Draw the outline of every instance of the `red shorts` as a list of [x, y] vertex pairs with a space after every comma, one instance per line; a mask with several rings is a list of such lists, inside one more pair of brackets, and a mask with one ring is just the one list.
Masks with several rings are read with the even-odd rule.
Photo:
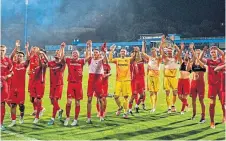
[[32, 84], [30, 91], [30, 96], [36, 98], [43, 98], [44, 94], [45, 87], [45, 83], [34, 83], [36, 84]]
[[209, 84], [208, 94], [208, 98], [213, 99], [215, 99], [217, 95], [218, 95], [221, 100], [220, 89], [220, 83], [218, 83], [213, 85]]
[[103, 90], [103, 95], [101, 96], [106, 97], [108, 96], [108, 83], [104, 83], [102, 86]]
[[225, 101], [226, 103], [225, 97], [226, 99], [226, 92], [224, 91], [225, 92], [221, 92], [221, 103], [224, 105], [226, 105], [226, 104]]
[[1, 97], [1, 101], [0, 99], [1, 102], [6, 102], [9, 94], [9, 86], [7, 82], [5, 81], [6, 82], [1, 82], [1, 95], [0, 93]]
[[196, 98], [197, 96], [198, 95], [200, 99], [203, 99], [205, 95], [205, 84], [204, 80], [192, 80], [191, 83], [190, 91], [191, 95], [192, 98]]
[[63, 85], [57, 85], [59, 86], [54, 86], [50, 87], [50, 93], [49, 98], [52, 99], [54, 98], [61, 99], [62, 95]]
[[101, 74], [89, 74], [88, 87], [87, 91], [87, 95], [88, 97], [92, 97], [94, 94], [94, 92], [97, 97], [102, 97], [103, 95], [103, 82], [102, 78], [103, 79]]
[[67, 98], [70, 99], [72, 98], [78, 100], [82, 100], [83, 99], [83, 95], [82, 82], [68, 82], [67, 94]]
[[188, 79], [179, 79], [178, 84], [178, 95], [186, 95], [190, 94], [190, 80]]
[[143, 94], [145, 89], [145, 83], [143, 78], [138, 78], [140, 79], [134, 79], [131, 81], [132, 93], [132, 94], [136, 94], [134, 95], [139, 94]]
[[11, 103], [20, 104], [24, 104], [25, 98], [25, 90], [23, 89], [11, 89], [10, 92], [8, 99], [8, 102]]

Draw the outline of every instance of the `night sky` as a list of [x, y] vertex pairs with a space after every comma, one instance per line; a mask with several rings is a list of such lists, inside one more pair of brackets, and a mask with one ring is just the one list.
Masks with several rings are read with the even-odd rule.
[[[152, 33], [175, 32], [185, 37], [216, 36], [224, 36], [225, 8], [225, 0], [87, 0], [83, 1], [79, 0], [29, 0], [28, 15], [28, 38], [31, 43], [39, 45], [52, 44], [58, 44], [61, 38], [67, 42], [71, 41], [76, 37], [81, 38], [86, 41], [88, 37], [93, 39], [95, 41], [127, 41], [136, 40], [137, 34], [148, 33]], [[16, 39], [24, 40], [24, 23], [25, 1], [21, 0], [2, 0], [1, 16], [2, 26], [2, 43], [12, 47]], [[96, 30], [94, 34], [86, 33], [90, 35], [88, 36], [84, 33], [68, 33], [72, 27], [93, 28]], [[61, 35], [54, 33], [58, 29], [64, 31]], [[105, 34], [111, 31], [111, 36]], [[135, 34], [132, 37], [131, 34]]]

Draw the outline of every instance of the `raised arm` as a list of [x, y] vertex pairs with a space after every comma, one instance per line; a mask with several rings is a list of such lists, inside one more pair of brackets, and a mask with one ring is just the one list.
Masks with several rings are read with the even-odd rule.
[[179, 48], [176, 44], [174, 45], [176, 50], [177, 50], [177, 54], [176, 55], [181, 65], [183, 61], [182, 60], [182, 52], [184, 49], [184, 45], [185, 47], [184, 43], [181, 43], [180, 45], [181, 49], [179, 49]]
[[192, 44], [189, 44], [189, 48], [192, 54], [192, 61], [189, 62], [193, 62], [191, 63], [195, 62], [196, 58], [196, 54], [194, 50], [194, 43], [190, 43]]
[[18, 40], [16, 40], [15, 45], [15, 47], [12, 52], [10, 56], [10, 58], [13, 62], [13, 59], [17, 52], [20, 45], [20, 41]]
[[144, 41], [142, 41], [142, 55], [143, 55], [145, 59], [149, 60], [149, 56], [145, 53], [146, 49], [146, 42]]
[[192, 60], [189, 60], [187, 67], [187, 71], [190, 71], [192, 68], [192, 66], [196, 59], [197, 58], [194, 50], [194, 43], [190, 43], [189, 46], [189, 48], [192, 53]]
[[66, 43], [64, 42], [62, 42], [60, 48], [60, 59], [62, 63], [65, 63], [66, 62], [65, 57], [65, 51]]
[[217, 49], [217, 51], [222, 57], [223, 59], [225, 56], [225, 55], [224, 51], [223, 51], [217, 47], [215, 46], [210, 48], [214, 48], [216, 51]]
[[145, 53], [146, 51], [146, 41], [144, 39], [142, 42], [142, 52]]
[[[44, 52], [42, 51], [40, 51], [39, 54], [39, 63], [41, 67], [47, 67], [47, 63], [45, 62], [48, 62], [48, 58]], [[42, 60], [41, 55], [44, 57], [45, 61]]]
[[114, 44], [110, 47], [109, 58], [109, 62], [115, 63], [116, 60], [113, 58], [113, 53], [116, 47], [116, 45]]
[[85, 62], [89, 61], [91, 57], [92, 53], [92, 41], [90, 40], [87, 41], [86, 53], [85, 58]]
[[29, 65], [30, 59], [30, 53], [28, 47], [29, 49], [29, 43], [27, 42], [25, 46], [26, 53], [26, 57], [25, 66], [27, 67]]
[[162, 59], [166, 59], [167, 56], [165, 54], [163, 48], [164, 48], [163, 45], [165, 42], [165, 36], [163, 35], [161, 39], [161, 42], [159, 48], [160, 53], [162, 57]]
[[30, 60], [30, 56], [29, 47], [29, 42], [27, 42], [25, 46], [26, 54], [27, 61], [28, 60]]
[[207, 63], [207, 60], [204, 58], [203, 58], [206, 53], [208, 49], [208, 47], [206, 45], [203, 49], [202, 53], [200, 54], [199, 59], [201, 61], [205, 64]]

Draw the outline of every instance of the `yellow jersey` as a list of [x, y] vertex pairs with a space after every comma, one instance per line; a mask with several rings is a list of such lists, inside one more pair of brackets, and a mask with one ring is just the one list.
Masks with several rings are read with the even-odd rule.
[[131, 80], [130, 64], [131, 57], [119, 58], [112, 58], [111, 53], [109, 56], [110, 63], [111, 62], [116, 64], [116, 80], [118, 81], [122, 81]]

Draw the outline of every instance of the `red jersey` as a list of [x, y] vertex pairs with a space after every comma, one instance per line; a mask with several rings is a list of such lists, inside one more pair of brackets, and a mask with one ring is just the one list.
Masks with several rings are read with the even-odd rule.
[[48, 65], [50, 69], [50, 86], [56, 86], [63, 85], [63, 78], [65, 67], [66, 66], [65, 63], [60, 63], [62, 62], [58, 63], [54, 62], [56, 61], [52, 61], [48, 62]]
[[[6, 75], [10, 74], [11, 70], [12, 72], [13, 66], [12, 62], [9, 58], [5, 57], [3, 60], [2, 58], [0, 62], [1, 70], [1, 77], [3, 76], [8, 76]], [[1, 78], [1, 82], [3, 81], [5, 81]]]
[[[108, 64], [103, 64], [104, 74], [109, 74], [111, 69], [110, 65]], [[108, 83], [108, 77], [104, 77], [103, 82], [103, 84]]]
[[144, 78], [145, 74], [144, 66], [144, 62], [143, 61], [141, 62], [136, 63], [138, 62], [136, 62], [132, 63], [130, 68], [131, 72], [131, 79], [134, 80], [132, 79], [137, 79]]
[[145, 74], [144, 63], [144, 61], [140, 61], [142, 62], [138, 62], [137, 65], [138, 71], [135, 77], [138, 78], [144, 78]]
[[38, 66], [39, 66], [39, 56], [37, 55], [35, 55], [31, 57], [30, 60], [30, 65], [29, 70], [31, 71]]
[[29, 63], [28, 62], [18, 63], [14, 62], [13, 65], [13, 69], [14, 75], [12, 77], [11, 88], [14, 89], [25, 90], [25, 86], [26, 70], [27, 68]]
[[219, 72], [215, 72], [214, 69], [222, 62], [221, 59], [218, 59], [215, 61], [211, 59], [207, 59], [208, 73], [208, 84], [213, 85], [219, 83], [221, 79], [221, 73]]
[[82, 82], [83, 72], [83, 67], [85, 63], [85, 59], [80, 59], [76, 60], [68, 58], [66, 58], [66, 63], [68, 67], [68, 82]]
[[[225, 78], [226, 68], [224, 67], [221, 71], [221, 92], [225, 92], [225, 85], [226, 87], [225, 82]], [[223, 65], [223, 64], [222, 63], [222, 65]]]
[[41, 84], [39, 83], [44, 83], [45, 85], [45, 77], [46, 71], [46, 67], [43, 67], [39, 66], [34, 69], [33, 70], [32, 75], [33, 79], [33, 83], [31, 84], [35, 85], [36, 83]]
[[0, 63], [1, 67], [1, 76], [6, 76], [6, 75], [10, 74], [11, 70], [12, 72], [13, 66], [12, 61], [8, 58], [6, 56], [3, 60], [2, 58]]
[[131, 79], [132, 80], [134, 80], [136, 75], [137, 75], [138, 71], [138, 68], [135, 62], [131, 63], [130, 65]]

